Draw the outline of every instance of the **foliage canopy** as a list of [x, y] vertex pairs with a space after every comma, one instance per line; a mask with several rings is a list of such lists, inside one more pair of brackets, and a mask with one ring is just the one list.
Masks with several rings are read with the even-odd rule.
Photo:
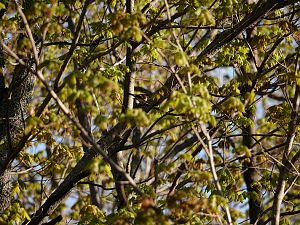
[[299, 26], [300, 6], [298, 0], [153, 0], [70, 1], [66, 0], [13, 1], [1, 0], [0, 5], [0, 176], [0, 224], [122, 224], [185, 224], [189, 225], [212, 224], [300, 224], [299, 133], [300, 78], [299, 65]]

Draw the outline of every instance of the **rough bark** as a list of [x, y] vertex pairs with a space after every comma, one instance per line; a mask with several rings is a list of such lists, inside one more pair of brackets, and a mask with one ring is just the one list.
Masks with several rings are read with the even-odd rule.
[[[3, 212], [10, 204], [12, 181], [10, 173], [10, 166], [11, 156], [14, 154], [13, 149], [14, 145], [17, 141], [16, 138], [19, 131], [22, 126], [27, 115], [27, 109], [32, 97], [33, 88], [35, 81], [35, 76], [30, 73], [30, 68], [35, 66], [29, 55], [28, 59], [24, 58], [23, 60], [28, 64], [25, 66], [19, 64], [15, 68], [12, 75], [12, 80], [8, 88], [5, 87], [5, 80], [2, 76], [0, 107], [0, 171], [4, 171], [0, 173], [0, 212]], [[6, 60], [6, 56], [1, 47], [0, 52], [1, 69], [5, 67]], [[0, 21], [2, 20], [2, 16], [6, 13], [6, 9], [1, 9], [0, 14]], [[33, 3], [30, 1], [24, 1], [25, 4]], [[22, 34], [19, 39], [23, 38]], [[7, 8], [8, 3], [5, 4]]]
[[18, 133], [20, 128], [22, 128], [24, 120], [27, 115], [26, 113], [28, 105], [31, 100], [33, 88], [35, 80], [35, 76], [30, 73], [28, 68], [33, 66], [32, 60], [28, 60], [28, 67], [23, 66], [21, 65], [17, 65], [13, 73], [13, 79], [5, 99], [2, 100], [0, 104], [0, 116], [1, 120], [0, 129], [1, 148], [0, 155], [0, 168], [6, 171], [1, 175], [0, 180], [0, 211], [5, 210], [8, 205], [10, 201], [11, 187], [11, 179], [10, 175], [9, 168], [4, 168], [7, 164], [10, 159], [11, 154], [13, 154], [13, 145], [16, 141], [16, 137]]
[[[63, 197], [67, 196], [66, 195], [76, 183], [80, 179], [86, 175], [86, 171], [85, 167], [94, 157], [98, 156], [99, 153], [91, 151], [83, 157], [68, 176], [49, 198], [43, 205], [34, 215], [31, 220], [29, 224], [39, 224], [42, 219], [53, 211], [59, 203]], [[208, 50], [207, 50], [201, 54], [201, 57], [205, 56], [213, 52], [221, 47], [230, 41], [249, 26], [253, 24], [257, 19], [262, 18], [265, 14], [270, 8], [269, 7], [264, 11], [257, 7], [254, 14], [256, 17], [247, 22], [246, 27], [242, 27], [242, 22], [235, 25], [230, 32], [236, 31], [231, 36], [227, 38], [228, 32], [224, 32], [218, 35], [217, 39], [214, 40]], [[109, 151], [114, 149], [120, 141], [120, 137], [122, 137], [124, 133], [127, 129], [123, 124], [118, 124], [104, 137], [98, 142], [101, 148]], [[151, 110], [154, 106], [160, 103], [170, 95], [170, 90], [177, 84], [173, 76], [170, 76], [165, 85], [161, 89], [163, 97], [157, 101], [153, 101], [149, 102], [145, 111]], [[272, 3], [271, 8], [272, 9], [278, 8], [280, 6], [284, 7], [285, 5], [294, 3], [298, 1], [262, 1], [263, 3], [267, 2], [268, 4]], [[222, 38], [222, 37], [226, 38], [226, 42], [219, 42]], [[114, 143], [113, 147], [108, 148], [106, 147]], [[272, 7], [275, 3], [276, 7]], [[253, 14], [248, 15], [251, 17]]]

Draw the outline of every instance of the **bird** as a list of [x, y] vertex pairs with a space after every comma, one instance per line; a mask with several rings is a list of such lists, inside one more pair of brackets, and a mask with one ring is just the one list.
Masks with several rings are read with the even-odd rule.
[[150, 98], [151, 97], [147, 94], [132, 94], [130, 93], [128, 94], [134, 97], [134, 108], [142, 108], [149, 105], [148, 101]]

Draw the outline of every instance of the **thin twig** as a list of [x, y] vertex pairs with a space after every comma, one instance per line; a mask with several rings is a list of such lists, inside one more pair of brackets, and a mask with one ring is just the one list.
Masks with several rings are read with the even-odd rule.
[[[45, 79], [43, 75], [39, 70], [35, 71], [30, 68], [31, 72], [36, 74], [36, 75], [40, 80], [46, 88], [51, 95], [54, 100], [62, 111], [73, 124], [81, 131], [81, 135], [89, 141], [90, 143], [99, 153], [114, 169], [122, 174], [130, 183], [138, 194], [143, 195], [143, 193], [137, 186], [130, 176], [120, 167], [114, 162], [112, 160], [89, 135], [87, 131], [82, 126], [72, 115], [70, 111], [64, 104], [53, 90]], [[14, 54], [12, 50], [1, 41], [1, 43], [4, 49], [21, 64], [25, 66], [26, 66], [26, 63], [15, 54]]]

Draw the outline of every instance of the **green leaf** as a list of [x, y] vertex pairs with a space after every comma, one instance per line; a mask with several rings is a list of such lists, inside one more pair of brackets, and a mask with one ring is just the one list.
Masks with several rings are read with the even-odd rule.
[[4, 4], [0, 2], [0, 11], [2, 9], [6, 9], [6, 8], [5, 4]]

